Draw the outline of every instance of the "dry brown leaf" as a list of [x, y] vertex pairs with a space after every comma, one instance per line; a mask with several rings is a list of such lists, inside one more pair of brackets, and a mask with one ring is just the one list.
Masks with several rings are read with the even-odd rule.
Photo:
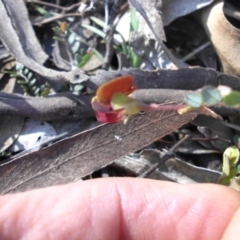
[[223, 10], [223, 0], [214, 4], [203, 10], [202, 15], [202, 21], [205, 28], [215, 48], [222, 63], [224, 71], [227, 74], [240, 76], [240, 64], [239, 66], [240, 58], [240, 31], [236, 28], [228, 21], [224, 15]]
[[169, 24], [176, 19], [182, 16], [189, 14], [206, 6], [212, 3], [215, 0], [193, 0], [195, 1], [189, 0], [162, 0], [162, 7], [161, 5], [162, 17], [164, 26], [168, 25]]
[[198, 167], [180, 160], [181, 159], [173, 158], [168, 160], [165, 164], [166, 164], [168, 168], [168, 172], [166, 176], [175, 180], [180, 183], [200, 182], [201, 183], [218, 183], [221, 176], [221, 173], [216, 171], [200, 167]]
[[0, 165], [0, 193], [5, 194], [10, 192], [23, 191], [31, 189], [44, 187], [76, 181], [90, 173], [98, 169], [111, 163], [116, 159], [129, 153], [140, 149], [158, 139], [168, 134], [194, 119], [199, 114], [204, 113], [203, 110], [189, 112], [183, 115], [179, 115], [176, 111], [150, 111], [133, 116], [125, 126], [122, 122], [115, 124], [106, 124], [81, 133], [33, 153], [24, 156], [4, 164]]

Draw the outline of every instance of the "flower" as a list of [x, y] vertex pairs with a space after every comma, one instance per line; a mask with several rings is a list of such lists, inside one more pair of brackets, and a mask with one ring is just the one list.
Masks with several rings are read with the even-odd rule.
[[125, 123], [130, 115], [138, 112], [143, 110], [143, 106], [144, 104], [139, 101], [127, 96], [137, 89], [133, 84], [134, 78], [130, 75], [126, 75], [128, 76], [123, 76], [112, 80], [104, 84], [98, 88], [96, 95], [92, 100], [91, 104], [96, 114], [97, 121], [106, 123], [108, 122], [113, 123], [118, 122], [125, 119]]
[[181, 109], [187, 106], [182, 104], [180, 105], [172, 104], [168, 104], [160, 105], [153, 103], [148, 105], [138, 100], [127, 96], [135, 91], [137, 87], [133, 85], [134, 78], [130, 75], [126, 75], [128, 76], [123, 76], [112, 80], [106, 83], [99, 87], [96, 93], [96, 96], [93, 98], [91, 103], [96, 115], [96, 117], [99, 122], [110, 123], [115, 123], [123, 120], [124, 123], [126, 123], [131, 115], [132, 115], [145, 110], [163, 111], [170, 110], [177, 110]]

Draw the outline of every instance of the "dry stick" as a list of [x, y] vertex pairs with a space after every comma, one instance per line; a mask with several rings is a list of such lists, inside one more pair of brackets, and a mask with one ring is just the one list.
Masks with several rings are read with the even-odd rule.
[[61, 14], [51, 17], [43, 19], [44, 20], [36, 21], [35, 20], [34, 25], [40, 26], [44, 24], [50, 23], [50, 22], [58, 20], [69, 17], [81, 17], [82, 15], [82, 13], [69, 13], [67, 14]]
[[[24, 50], [18, 35], [14, 28], [12, 24], [13, 20], [9, 16], [7, 10], [7, 6], [4, 5], [3, 1], [0, 1], [0, 19], [3, 19], [0, 22], [0, 38], [4, 44], [7, 49], [13, 54], [18, 61], [27, 67], [41, 76], [45, 77], [51, 84], [57, 83], [64, 84], [71, 82], [73, 83], [85, 81], [89, 78], [79, 69], [76, 69], [69, 72], [62, 72], [50, 69], [45, 67], [34, 60], [34, 59], [28, 56], [31, 55], [27, 52], [24, 52]], [[20, 14], [17, 11], [16, 14]]]
[[[74, 95], [70, 93], [60, 94], [49, 96], [44, 98], [36, 97], [27, 97], [19, 95], [14, 94], [0, 93], [0, 116], [7, 115], [16, 116], [29, 117], [37, 119], [52, 121], [57, 120], [70, 119], [81, 119], [95, 116], [94, 112], [91, 106], [91, 100], [94, 95], [78, 96]], [[168, 89], [142, 89], [140, 90], [136, 90], [131, 96], [143, 102], [148, 103], [165, 103], [169, 104], [173, 103], [178, 104], [183, 104], [185, 96], [187, 96], [191, 91], [174, 90]], [[235, 116], [240, 115], [240, 109], [238, 108], [223, 106], [216, 106], [211, 108], [213, 111], [222, 116]]]
[[170, 158], [174, 157], [174, 151], [185, 141], [190, 138], [190, 135], [185, 135], [182, 139], [175, 144], [163, 157], [159, 159], [159, 161], [151, 166], [150, 168], [140, 175], [139, 174], [138, 178], [144, 178], [151, 174], [154, 171], [162, 164], [168, 160]]
[[82, 1], [79, 2], [71, 5], [72, 6], [66, 7], [64, 8], [62, 12], [62, 14], [66, 12], [70, 11], [77, 7], [79, 7], [82, 3]]
[[56, 4], [45, 2], [38, 0], [24, 0], [28, 3], [37, 3], [37, 4], [50, 7], [61, 10], [64, 10], [65, 8]]
[[231, 87], [232, 89], [240, 91], [240, 78], [222, 73], [218, 72], [211, 68], [194, 67], [192, 68], [181, 68], [177, 70], [158, 69], [153, 71], [137, 69], [133, 69], [133, 68], [116, 71], [109, 71], [99, 70], [96, 75], [97, 76], [92, 77], [90, 81], [85, 84], [89, 85], [93, 85], [93, 84], [97, 87], [105, 83], [111, 79], [121, 76], [128, 75], [132, 75], [134, 78], [134, 84], [139, 88], [149, 89], [150, 88], [172, 89], [176, 89], [195, 90], [201, 88], [207, 85], [217, 86], [221, 85], [225, 85]]
[[[91, 107], [91, 101], [92, 95], [84, 96], [77, 96], [70, 94], [64, 94], [51, 96], [44, 98], [26, 97], [12, 94], [0, 93], [0, 115], [6, 115], [28, 117], [45, 120], [75, 119], [80, 119], [88, 117], [94, 116], [94, 113]], [[153, 99], [150, 98], [146, 101], [148, 95], [151, 91], [149, 90], [136, 90], [135, 98], [141, 101], [149, 103], [153, 102], [158, 103], [166, 103], [171, 104], [172, 102], [182, 104], [183, 102], [182, 91], [174, 90], [169, 90], [167, 91], [170, 95], [167, 96], [163, 94], [167, 90], [160, 90], [152, 89], [152, 95]], [[240, 115], [240, 110], [236, 108], [232, 108], [223, 106], [212, 108], [217, 114], [228, 116], [233, 115]], [[172, 95], [174, 97], [169, 97]], [[147, 95], [144, 93], [147, 92]], [[138, 92], [140, 94], [136, 94]], [[160, 94], [156, 94], [157, 92]], [[155, 93], [156, 97], [154, 97]]]
[[[30, 57], [40, 64], [42, 64], [47, 60], [48, 56], [43, 50], [40, 44], [32, 27], [32, 23], [30, 22], [27, 9], [23, 0], [19, 0], [17, 5], [15, 0], [4, 0], [5, 5], [5, 9], [7, 9], [8, 14], [11, 18], [11, 25], [6, 26], [9, 30], [9, 32], [13, 25], [16, 30], [17, 28], [17, 32], [22, 48], [26, 55]], [[7, 25], [9, 23], [1, 14], [0, 19], [0, 21]], [[3, 31], [2, 29], [1, 27], [1, 31]]]
[[204, 49], [211, 45], [211, 42], [209, 41], [203, 44], [197, 48], [195, 49], [191, 52], [185, 56], [180, 60], [184, 61], [188, 61], [189, 60]]
[[72, 4], [71, 6], [67, 7], [63, 7], [56, 4], [45, 2], [38, 0], [26, 0], [26, 2], [31, 3], [37, 3], [37, 4], [46, 6], [50, 7], [64, 11], [64, 12], [69, 11], [75, 8], [76, 7], [78, 7], [81, 3], [82, 2], [75, 3], [77, 4]]
[[91, 117], [95, 115], [93, 110], [91, 107], [91, 100], [92, 96], [76, 96], [72, 94], [60, 94], [49, 96], [45, 98], [37, 97], [25, 97], [20, 95], [3, 93], [0, 92], [0, 116], [6, 115], [10, 116], [19, 116], [33, 118], [40, 120], [48, 121], [61, 120], [73, 120]]
[[[102, 69], [108, 69], [110, 62], [112, 58], [114, 49], [113, 48], [113, 37], [115, 29], [121, 17], [127, 9], [128, 5], [124, 5], [125, 8], [121, 8], [120, 2], [121, 4], [122, 0], [117, 0], [114, 4], [114, 6], [112, 7], [114, 11], [113, 12], [108, 20], [108, 25], [110, 25], [110, 27], [108, 31], [105, 39], [106, 51], [103, 64]], [[118, 16], [118, 22], [117, 20], [115, 24], [113, 24], [115, 19], [117, 19]], [[120, 11], [122, 12], [118, 15], [118, 12]]]
[[112, 60], [113, 52], [113, 46], [112, 48], [113, 42], [113, 37], [115, 29], [115, 27], [111, 26], [105, 39], [106, 51], [105, 56], [103, 62], [102, 69], [106, 69], [107, 70], [110, 64], [111, 58]]

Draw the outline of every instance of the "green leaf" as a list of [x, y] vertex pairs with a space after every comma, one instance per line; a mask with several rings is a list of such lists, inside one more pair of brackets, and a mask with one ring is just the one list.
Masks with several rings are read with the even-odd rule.
[[77, 51], [78, 51], [80, 46], [80, 42], [78, 41], [76, 41], [72, 47], [71, 50], [74, 55]]
[[85, 49], [81, 49], [80, 52], [81, 56], [83, 56], [87, 55], [87, 51]]
[[208, 106], [213, 106], [220, 102], [222, 99], [222, 97], [219, 90], [216, 88], [212, 86], [205, 86], [202, 90], [202, 95], [203, 103]]
[[116, 31], [116, 32], [121, 38], [121, 42], [122, 52], [127, 55], [129, 54], [127, 53], [129, 53], [127, 44], [123, 36], [120, 32]]
[[35, 90], [34, 88], [34, 96], [38, 96], [39, 92], [40, 92], [40, 88], [36, 88]]
[[224, 165], [224, 161], [227, 160], [228, 160], [231, 167], [234, 167], [238, 161], [239, 157], [239, 151], [237, 147], [236, 146], [233, 146], [229, 147], [224, 151], [223, 156], [223, 163]]
[[29, 90], [28, 86], [22, 85], [21, 86], [25, 93], [29, 94]]
[[46, 10], [43, 8], [39, 6], [36, 5], [34, 6], [37, 11], [42, 15], [47, 17], [51, 17], [53, 15], [51, 14]]
[[100, 19], [93, 16], [89, 18], [91, 19], [91, 20], [101, 27], [104, 28], [105, 24], [104, 21], [100, 20]]
[[85, 55], [82, 60], [79, 64], [79, 68], [80, 68], [84, 67], [89, 60], [90, 60], [94, 53], [92, 51], [92, 53]]
[[63, 42], [63, 39], [61, 37], [55, 36], [52, 38], [60, 42]]
[[203, 102], [202, 95], [201, 93], [191, 93], [193, 94], [189, 94], [186, 98], [186, 100], [185, 100], [188, 105], [194, 108], [198, 108], [202, 106]]
[[230, 183], [230, 187], [238, 191], [240, 191], [240, 176], [236, 177], [233, 177], [235, 178], [231, 179]]
[[121, 93], [117, 93], [115, 94], [114, 94], [111, 100], [111, 105], [113, 109], [114, 110], [125, 109], [125, 114], [127, 115], [131, 115], [139, 112], [145, 110], [146, 106], [146, 105], [138, 100], [131, 98]]
[[17, 83], [19, 83], [21, 85], [27, 85], [27, 83], [23, 80], [18, 80]]
[[37, 86], [34, 85], [32, 88], [35, 92], [36, 88], [37, 90]]
[[23, 73], [25, 76], [29, 73], [29, 69], [27, 68], [26, 67], [23, 71]]
[[74, 56], [75, 61], [76, 61], [78, 67], [79, 64], [82, 60], [82, 56], [80, 56], [77, 52]]
[[72, 44], [77, 37], [76, 33], [74, 32], [73, 32], [69, 35], [68, 40], [69, 44]]
[[130, 54], [131, 67], [136, 68], [138, 68], [140, 64], [141, 58], [134, 52], [135, 51], [131, 49], [129, 50]]
[[21, 65], [23, 64], [17, 62], [15, 66], [16, 71], [20, 71], [23, 70], [24, 66], [25, 65]]
[[31, 72], [30, 71], [27, 75], [27, 77], [29, 80], [33, 77], [33, 73]]
[[16, 74], [16, 71], [10, 70], [3, 70], [4, 73], [11, 74]]
[[78, 84], [74, 86], [73, 89], [74, 92], [78, 92], [82, 90], [84, 87], [82, 84]]
[[137, 12], [135, 8], [131, 8], [131, 12], [130, 25], [130, 32], [137, 31], [138, 31], [139, 23], [137, 16]]
[[19, 74], [17, 73], [14, 73], [10, 74], [10, 77], [19, 77]]
[[59, 27], [53, 27], [52, 29], [54, 33], [58, 36], [61, 36], [62, 33]]
[[33, 86], [36, 82], [36, 78], [34, 78], [30, 81], [30, 85]]
[[81, 26], [87, 29], [101, 37], [104, 38], [106, 37], [106, 33], [105, 33], [101, 30], [97, 29], [97, 28], [86, 24], [82, 24]]
[[240, 92], [238, 91], [231, 91], [231, 93], [227, 95], [223, 98], [223, 103], [229, 106], [236, 106], [240, 105]]
[[240, 164], [238, 164], [237, 167], [237, 174], [240, 174]]
[[237, 170], [235, 166], [238, 161], [239, 155], [239, 151], [237, 147], [235, 146], [231, 146], [233, 147], [229, 147], [224, 151], [223, 158], [222, 175], [220, 182], [221, 184], [225, 185], [229, 185], [230, 181], [236, 176], [237, 172]]
[[45, 87], [45, 89], [41, 92], [41, 96], [44, 97], [48, 96], [50, 92], [50, 88], [49, 87]]
[[131, 99], [133, 98], [128, 97], [124, 94], [120, 93], [115, 93], [117, 94], [114, 94], [111, 100], [111, 105], [114, 110], [118, 110], [128, 106], [128, 105], [132, 103], [135, 99]]

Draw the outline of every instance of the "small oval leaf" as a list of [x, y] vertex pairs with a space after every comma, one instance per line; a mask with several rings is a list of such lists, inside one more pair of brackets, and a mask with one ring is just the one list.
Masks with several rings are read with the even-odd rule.
[[222, 97], [220, 91], [215, 87], [211, 86], [207, 86], [202, 89], [202, 95], [203, 103], [208, 106], [213, 106], [220, 102], [222, 99]]
[[238, 91], [232, 91], [230, 94], [226, 95], [223, 99], [224, 104], [228, 105], [229, 106], [235, 106], [240, 105], [240, 92]]
[[189, 94], [186, 98], [186, 103], [190, 106], [196, 108], [198, 108], [202, 106], [203, 102], [202, 96], [201, 93], [192, 93], [194, 94]]

